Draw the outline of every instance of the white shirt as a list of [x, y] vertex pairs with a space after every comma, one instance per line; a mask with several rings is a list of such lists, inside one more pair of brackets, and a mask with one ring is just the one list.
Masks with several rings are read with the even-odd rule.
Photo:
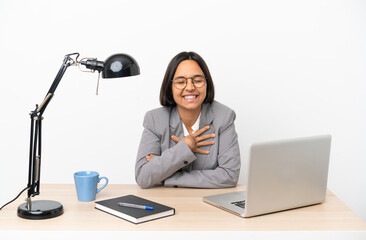
[[[192, 134], [199, 130], [200, 119], [201, 113], [200, 114], [196, 121], [192, 127]], [[184, 133], [184, 137], [188, 135], [189, 135], [189, 133], [184, 123], [183, 122], [182, 120], [183, 129]]]

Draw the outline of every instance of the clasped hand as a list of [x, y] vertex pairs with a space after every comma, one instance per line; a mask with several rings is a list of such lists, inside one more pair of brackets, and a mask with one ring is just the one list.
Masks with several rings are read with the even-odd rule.
[[[209, 154], [209, 151], [203, 150], [198, 148], [201, 146], [213, 145], [214, 141], [213, 140], [209, 141], [203, 141], [208, 139], [213, 138], [216, 136], [214, 133], [212, 134], [201, 135], [205, 132], [211, 127], [207, 125], [203, 128], [199, 130], [194, 133], [187, 136], [183, 138], [178, 138], [177, 136], [173, 135], [171, 137], [172, 140], [176, 142], [180, 142], [180, 141], [184, 140], [191, 150], [193, 152], [204, 154]], [[153, 156], [158, 156], [154, 154], [150, 154], [146, 156], [146, 160], [149, 162]]]
[[177, 136], [173, 135], [171, 137], [172, 140], [176, 142], [180, 142], [180, 141], [184, 140], [189, 147], [192, 151], [192, 152], [204, 154], [209, 154], [209, 151], [203, 150], [198, 148], [201, 146], [213, 145], [214, 141], [213, 140], [209, 141], [205, 141], [205, 140], [216, 137], [214, 133], [211, 134], [201, 135], [205, 132], [211, 127], [207, 125], [201, 129], [192, 134], [188, 135], [183, 138], [178, 138]]

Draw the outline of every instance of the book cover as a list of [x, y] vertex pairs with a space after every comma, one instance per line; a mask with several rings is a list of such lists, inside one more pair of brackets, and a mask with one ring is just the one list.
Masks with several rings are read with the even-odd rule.
[[[104, 200], [96, 202], [96, 206], [95, 208], [111, 214], [131, 222], [136, 223], [140, 223], [160, 218], [170, 216], [175, 214], [175, 209], [143, 198], [138, 197], [134, 195], [128, 195], [124, 196], [111, 199]], [[150, 206], [154, 208], [153, 210], [149, 210], [118, 206], [120, 202], [128, 203], [146, 206]]]

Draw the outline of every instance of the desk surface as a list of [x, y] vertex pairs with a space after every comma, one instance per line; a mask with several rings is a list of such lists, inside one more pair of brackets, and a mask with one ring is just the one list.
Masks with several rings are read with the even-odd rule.
[[129, 194], [136, 195], [176, 208], [176, 215], [136, 225], [111, 215], [95, 209], [95, 202], [81, 202], [77, 200], [74, 184], [60, 184], [50, 185], [46, 184], [41, 186], [41, 194], [33, 200], [55, 200], [61, 202], [64, 207], [64, 214], [56, 218], [44, 220], [28, 220], [17, 217], [17, 207], [25, 200], [25, 193], [17, 200], [0, 211], [0, 230], [66, 230], [71, 231], [75, 230], [106, 231], [142, 231], [241, 231], [338, 231], [359, 230], [366, 231], [366, 224], [330, 191], [327, 192], [326, 201], [322, 204], [250, 218], [242, 218], [210, 205], [202, 201], [203, 196], [234, 191], [244, 190], [246, 186], [240, 185], [235, 188], [223, 189], [199, 189], [169, 188], [161, 187], [149, 189], [141, 189], [137, 185], [121, 184], [116, 185], [110, 184], [97, 195], [97, 201]]

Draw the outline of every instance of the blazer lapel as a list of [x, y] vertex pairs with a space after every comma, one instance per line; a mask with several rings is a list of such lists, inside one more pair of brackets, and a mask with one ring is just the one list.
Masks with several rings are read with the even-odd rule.
[[[215, 133], [215, 130], [212, 124], [214, 120], [214, 115], [211, 108], [211, 104], [203, 104], [201, 114], [200, 121], [200, 125], [199, 129], [200, 129], [208, 125], [210, 126], [210, 129], [203, 133], [203, 135], [214, 133]], [[196, 165], [195, 169], [202, 169], [207, 158], [209, 154], [196, 154], [197, 158], [197, 159], [194, 164]], [[210, 150], [213, 145], [210, 145], [206, 146], [201, 146], [200, 149], [210, 151]]]
[[214, 119], [214, 115], [211, 108], [211, 104], [203, 104], [201, 112], [200, 125], [200, 129], [206, 126], [206, 125], [210, 125], [210, 127], [212, 127], [211, 124], [212, 123]]
[[170, 147], [171, 147], [177, 144], [176, 142], [171, 139], [171, 135], [174, 135], [178, 137], [178, 138], [182, 138], [184, 137], [182, 124], [181, 121], [177, 108], [178, 107], [173, 107], [171, 111], [169, 122], [170, 131], [170, 137], [169, 135], [170, 141]]

